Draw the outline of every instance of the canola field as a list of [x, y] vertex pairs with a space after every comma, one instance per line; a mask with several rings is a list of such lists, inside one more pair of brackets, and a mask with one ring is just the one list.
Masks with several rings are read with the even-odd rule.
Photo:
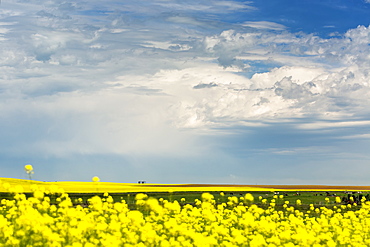
[[[284, 195], [276, 195], [271, 198], [255, 197], [249, 193], [239, 196], [227, 196], [222, 192], [220, 196], [225, 198], [221, 203], [213, 195], [205, 191], [200, 198], [190, 202], [185, 198], [171, 201], [160, 198], [152, 198], [144, 193], [135, 193], [135, 208], [130, 208], [124, 199], [116, 200], [106, 192], [103, 196], [94, 196], [89, 199], [87, 204], [82, 203], [82, 199], [72, 198], [61, 188], [54, 184], [30, 181], [12, 184], [2, 180], [1, 191], [10, 193], [12, 198], [2, 198], [0, 212], [0, 246], [133, 246], [206, 246], [247, 246], [260, 247], [288, 246], [370, 246], [370, 203], [363, 197], [357, 206], [355, 202], [343, 205], [340, 197], [327, 198], [323, 206], [311, 205], [304, 208], [299, 198], [294, 201], [285, 200]], [[91, 191], [96, 189], [93, 185]]]

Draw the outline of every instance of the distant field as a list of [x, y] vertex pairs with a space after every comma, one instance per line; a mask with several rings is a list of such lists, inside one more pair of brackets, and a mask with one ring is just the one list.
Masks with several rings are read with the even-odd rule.
[[[31, 186], [34, 184], [39, 186], [43, 186], [45, 190], [49, 190], [51, 186], [56, 186], [68, 193], [86, 193], [105, 192], [114, 193], [147, 192], [183, 192], [187, 191], [191, 192], [202, 191], [206, 192], [219, 191], [262, 191], [340, 191], [370, 191], [370, 186], [339, 186], [317, 185], [246, 185], [214, 184], [146, 184], [124, 183], [98, 182], [45, 182], [29, 180], [9, 178], [0, 178], [0, 184], [9, 184], [11, 189], [16, 187], [18, 185], [22, 186], [24, 192], [31, 192]], [[4, 186], [0, 186], [0, 192], [7, 192]]]

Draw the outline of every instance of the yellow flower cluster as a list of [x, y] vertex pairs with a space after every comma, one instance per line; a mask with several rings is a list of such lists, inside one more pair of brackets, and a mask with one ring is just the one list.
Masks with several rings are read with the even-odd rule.
[[[151, 198], [144, 194], [136, 194], [136, 209], [130, 209], [124, 200], [116, 202], [107, 193], [102, 197], [95, 196], [90, 199], [84, 208], [81, 199], [74, 206], [71, 198], [66, 193], [62, 193], [55, 188], [46, 189], [33, 187], [33, 195], [28, 197], [19, 191], [14, 193], [14, 199], [2, 199], [0, 211], [0, 246], [67, 246], [72, 247], [113, 246], [137, 246], [141, 247], [152, 246], [182, 246], [186, 247], [197, 246], [223, 246], [228, 247], [237, 246], [266, 247], [285, 246], [370, 246], [370, 203], [363, 202], [362, 206], [356, 210], [350, 209], [344, 205], [332, 208], [322, 207], [317, 208], [312, 205], [307, 209], [301, 209], [300, 203], [296, 202], [296, 207], [291, 206], [287, 200], [281, 209], [275, 207], [275, 202], [265, 203], [263, 208], [251, 203], [254, 199], [249, 193], [242, 198], [230, 197], [226, 203], [216, 203], [213, 195], [206, 193], [202, 195], [202, 201], [198, 200], [194, 203], [182, 205], [177, 201], [170, 202], [166, 200]], [[185, 199], [180, 202], [184, 203]]]
[[33, 166], [30, 164], [28, 164], [24, 166], [24, 168], [26, 172], [27, 173], [31, 173], [33, 170]]

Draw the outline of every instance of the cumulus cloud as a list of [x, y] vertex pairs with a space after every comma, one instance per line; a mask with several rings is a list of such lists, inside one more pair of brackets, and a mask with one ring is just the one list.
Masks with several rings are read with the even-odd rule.
[[[264, 73], [255, 73], [247, 84], [238, 85], [235, 81], [229, 85], [219, 86], [217, 91], [207, 92], [208, 96], [202, 96], [202, 101], [196, 103], [192, 106], [186, 106], [187, 112], [193, 107], [194, 114], [189, 114], [208, 122], [215, 123], [223, 119], [246, 120], [257, 117], [279, 117], [286, 118], [307, 116], [314, 114], [322, 116], [340, 116], [345, 117], [366, 114], [369, 95], [369, 66], [363, 66], [369, 62], [366, 58], [370, 55], [368, 45], [370, 43], [369, 28], [361, 26], [348, 31], [342, 39], [323, 39], [307, 35], [293, 37], [291, 34], [239, 33], [232, 31], [223, 32], [218, 36], [206, 37], [205, 42], [205, 49], [214, 55], [222, 66], [236, 66], [243, 71], [239, 64], [248, 64], [248, 60], [242, 60], [244, 54], [249, 54], [266, 42], [272, 44], [265, 52], [273, 58], [275, 54], [288, 53], [292, 60], [299, 59], [307, 62], [306, 66], [296, 66], [290, 65], [276, 68]], [[258, 104], [260, 98], [267, 98], [270, 104]], [[284, 51], [280, 48], [284, 44]]]

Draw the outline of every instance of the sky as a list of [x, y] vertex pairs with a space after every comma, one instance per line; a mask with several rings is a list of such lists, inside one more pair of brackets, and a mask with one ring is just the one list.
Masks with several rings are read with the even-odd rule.
[[30, 164], [34, 167], [33, 179], [43, 181], [91, 181], [92, 176], [99, 176], [102, 181], [135, 183], [142, 180], [152, 183], [277, 184], [370, 185], [370, 0], [266, 0], [248, 1], [226, 0], [107, 0], [103, 1], [35, 0], [2, 0], [0, 6], [0, 177], [27, 178], [23, 165]]

